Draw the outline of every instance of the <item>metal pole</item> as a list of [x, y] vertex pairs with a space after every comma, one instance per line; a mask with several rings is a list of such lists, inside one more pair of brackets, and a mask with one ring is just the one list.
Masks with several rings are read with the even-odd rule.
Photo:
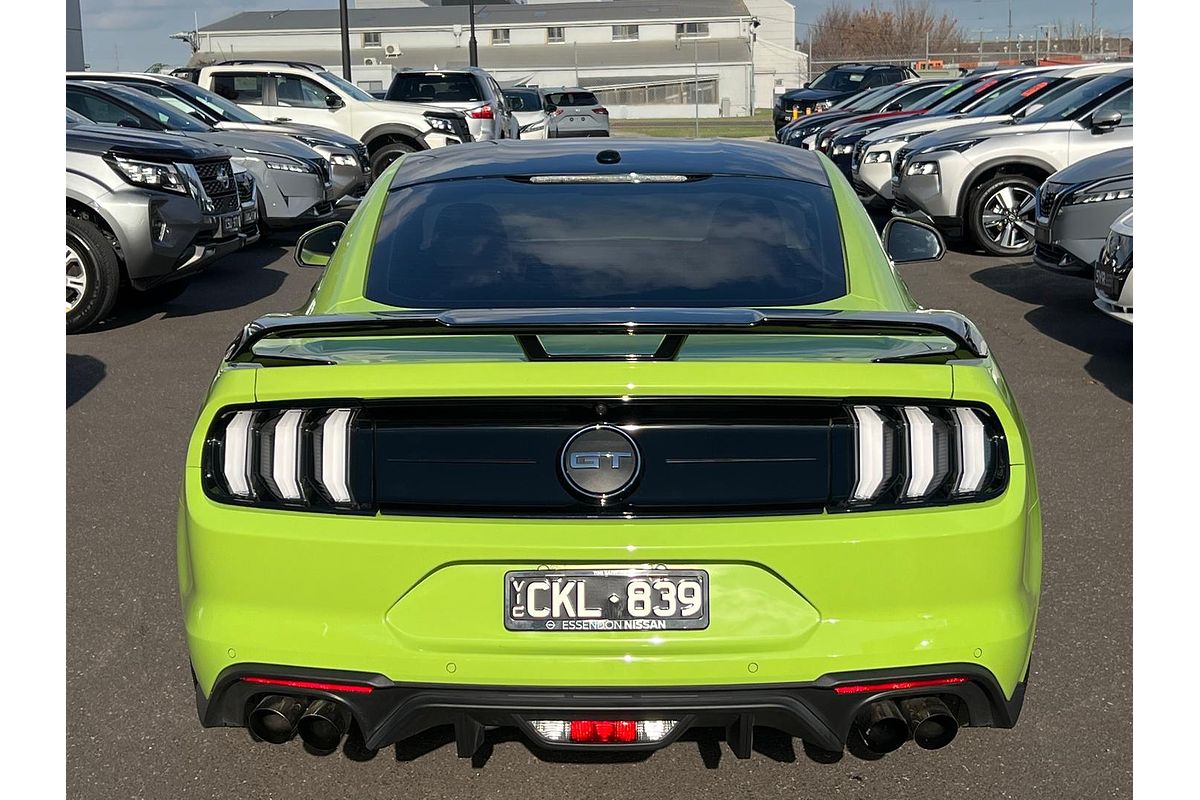
[[925, 35], [925, 65], [928, 70], [930, 59], [930, 33], [928, 30]]
[[694, 89], [695, 111], [695, 138], [699, 138], [699, 109], [700, 105], [699, 90], [698, 53], [698, 38], [693, 40], [694, 44], [694, 52], [695, 78]]
[[345, 80], [351, 81], [351, 66], [349, 36], [348, 17], [348, 0], [339, 0], [341, 55], [343, 76]]
[[806, 62], [806, 83], [811, 82], [812, 78], [813, 42], [813, 27], [810, 23], [808, 27], [808, 56]]
[[474, 67], [479, 66], [478, 57], [478, 48], [476, 36], [475, 17], [475, 5], [474, 0], [470, 0], [468, 5], [470, 21], [469, 56], [470, 65]]

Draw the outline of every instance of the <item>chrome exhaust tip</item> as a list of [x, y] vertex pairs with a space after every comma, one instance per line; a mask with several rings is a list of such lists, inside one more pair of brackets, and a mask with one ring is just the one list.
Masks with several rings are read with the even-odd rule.
[[273, 695], [265, 698], [251, 711], [247, 725], [257, 738], [275, 744], [281, 744], [288, 741], [295, 735], [298, 723], [307, 705], [303, 699], [280, 695]]
[[330, 752], [336, 749], [349, 728], [350, 714], [341, 704], [326, 699], [318, 699], [309, 704], [298, 722], [299, 735], [308, 746], [317, 751]]
[[898, 704], [917, 745], [925, 749], [939, 749], [951, 743], [955, 737], [959, 727], [956, 718], [943, 701], [935, 697], [919, 697], [900, 700]]
[[868, 704], [859, 714], [855, 722], [855, 728], [862, 742], [869, 751], [879, 754], [884, 754], [896, 751], [909, 737], [909, 724], [901, 714], [897, 704], [889, 699]]

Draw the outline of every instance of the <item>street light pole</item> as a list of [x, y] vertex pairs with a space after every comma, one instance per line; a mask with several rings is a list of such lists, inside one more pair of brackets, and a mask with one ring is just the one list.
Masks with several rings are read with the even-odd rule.
[[348, 0], [339, 0], [340, 31], [341, 47], [341, 55], [343, 76], [345, 80], [351, 81], [351, 66], [349, 36], [348, 19]]
[[476, 36], [475, 17], [475, 5], [474, 0], [470, 0], [468, 4], [470, 20], [469, 57], [470, 65], [474, 67], [478, 67], [478, 49]]
[[694, 47], [694, 77], [695, 123], [695, 131], [694, 138], [699, 138], [699, 111], [700, 105], [699, 88], [698, 51], [698, 38], [693, 39]]

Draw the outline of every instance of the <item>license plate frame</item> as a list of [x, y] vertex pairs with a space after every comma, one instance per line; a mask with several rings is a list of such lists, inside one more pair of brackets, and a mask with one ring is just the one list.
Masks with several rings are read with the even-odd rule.
[[[511, 570], [504, 573], [504, 626], [509, 631], [577, 632], [632, 632], [706, 629], [709, 625], [709, 578], [707, 570], [686, 568], [647, 568], [639, 567], [547, 570]], [[631, 586], [639, 581], [649, 584], [649, 611], [638, 617], [632, 611]], [[685, 616], [680, 592], [685, 583], [691, 581], [699, 595], [699, 610]], [[543, 588], [545, 606], [534, 607], [530, 599], [531, 588], [535, 583]], [[659, 585], [664, 582], [672, 585], [677, 613], [662, 614], [670, 605], [666, 589]], [[538, 616], [530, 612], [544, 610], [550, 613]], [[515, 580], [524, 582], [523, 587], [514, 586]]]
[[235, 234], [240, 231], [242, 224], [242, 214], [240, 210], [236, 212], [219, 216], [218, 233], [218, 238], [224, 238]]

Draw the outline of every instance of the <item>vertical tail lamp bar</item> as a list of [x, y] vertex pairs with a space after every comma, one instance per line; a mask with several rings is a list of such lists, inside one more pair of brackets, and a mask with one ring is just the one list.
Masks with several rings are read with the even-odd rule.
[[880, 492], [889, 473], [891, 457], [887, 424], [877, 409], [867, 406], [853, 406], [851, 411], [856, 421], [855, 431], [856, 441], [856, 467], [857, 477], [853, 492], [853, 500], [858, 501], [867, 501], [872, 499]]
[[349, 469], [349, 457], [350, 427], [353, 416], [353, 409], [335, 409], [322, 421], [314, 437], [316, 471], [318, 480], [333, 502], [341, 504], [349, 504], [354, 501], [350, 490]]
[[909, 406], [902, 409], [907, 431], [907, 477], [902, 495], [909, 499], [920, 497], [927, 493], [934, 479], [935, 467], [933, 424], [928, 414], [922, 408]]
[[235, 496], [241, 498], [251, 498], [254, 494], [251, 479], [251, 428], [253, 423], [254, 411], [238, 411], [230, 420], [226, 428], [223, 450], [222, 472], [230, 492]]
[[300, 475], [301, 456], [300, 445], [300, 432], [304, 413], [298, 409], [292, 409], [283, 413], [275, 423], [271, 471], [274, 485], [281, 499], [289, 501], [300, 501], [304, 499]]
[[987, 472], [987, 458], [988, 446], [986, 430], [977, 413], [970, 408], [954, 408], [952, 412], [957, 422], [959, 473], [957, 482], [954, 488], [954, 494], [965, 494], [981, 491]]

